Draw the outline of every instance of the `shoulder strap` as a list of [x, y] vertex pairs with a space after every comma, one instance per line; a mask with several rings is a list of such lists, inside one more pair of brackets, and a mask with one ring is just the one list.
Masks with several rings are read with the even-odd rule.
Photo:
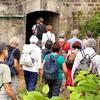
[[[7, 64], [5, 62], [1, 61], [0, 60], [0, 64]], [[0, 90], [2, 88], [4, 84], [3, 84], [0, 86]]]
[[16, 49], [17, 48], [13, 49], [11, 53], [9, 54], [12, 55], [13, 55]]
[[46, 34], [48, 39], [51, 40], [52, 34], [52, 32], [50, 38], [49, 37], [47, 33]]
[[63, 48], [65, 46], [66, 42], [66, 40], [64, 40], [64, 42], [62, 46], [60, 47]]
[[86, 55], [84, 51], [85, 50], [80, 50], [81, 53], [83, 58], [87, 56]]
[[0, 87], [0, 91], [1, 89], [2, 88], [4, 84], [3, 83]]
[[96, 57], [96, 53], [93, 53], [90, 57], [91, 60], [95, 55]]
[[12, 54], [16, 51], [16, 47], [14, 50], [13, 48]]
[[[85, 54], [84, 50], [80, 50], [82, 55], [82, 57], [86, 57], [87, 54]], [[96, 53], [94, 53], [90, 56], [88, 55], [91, 60], [95, 55], [96, 57]]]

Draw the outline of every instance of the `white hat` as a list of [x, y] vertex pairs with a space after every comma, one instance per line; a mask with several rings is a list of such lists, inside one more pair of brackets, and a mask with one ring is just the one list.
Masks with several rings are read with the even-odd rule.
[[36, 36], [32, 35], [30, 38], [30, 43], [37, 43], [38, 42], [38, 38]]

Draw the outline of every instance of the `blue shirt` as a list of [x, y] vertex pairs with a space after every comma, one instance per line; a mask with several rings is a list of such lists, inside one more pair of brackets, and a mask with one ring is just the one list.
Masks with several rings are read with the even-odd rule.
[[81, 40], [76, 37], [74, 37], [70, 39], [66, 42], [69, 42], [70, 43], [70, 47], [72, 50], [72, 46], [75, 41], [79, 41], [81, 44], [81, 46], [83, 49], [82, 40]]

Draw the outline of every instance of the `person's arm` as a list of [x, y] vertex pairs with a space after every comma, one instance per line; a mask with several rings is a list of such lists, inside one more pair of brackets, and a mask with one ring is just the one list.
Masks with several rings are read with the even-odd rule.
[[7, 94], [11, 99], [12, 100], [17, 100], [16, 95], [15, 95], [11, 86], [10, 83], [5, 83], [4, 86], [5, 89]]
[[53, 44], [55, 41], [55, 36], [56, 35], [52, 34], [53, 38]]
[[42, 68], [41, 67], [41, 61], [42, 63], [41, 56], [41, 51], [42, 53], [41, 49], [38, 49], [37, 53], [36, 57], [37, 55], [38, 63], [38, 69]]
[[67, 67], [65, 63], [62, 64], [62, 69], [64, 74], [67, 80]]
[[33, 25], [32, 30], [33, 35], [34, 34], [36, 29], [36, 25]]
[[43, 79], [43, 69], [44, 61], [41, 65], [40, 72], [40, 81], [44, 80]]
[[6, 65], [4, 65], [3, 76], [2, 74], [3, 80], [2, 79], [4, 86], [4, 87], [7, 94], [11, 99], [12, 100], [17, 100], [16, 97], [16, 95], [15, 95], [11, 85], [10, 82], [11, 84], [11, 75], [9, 67]]
[[46, 40], [46, 33], [43, 33], [42, 38], [42, 49], [44, 49]]
[[19, 74], [20, 76], [20, 68], [21, 68], [19, 63], [20, 57], [20, 52], [17, 48], [16, 51], [14, 53], [14, 66], [16, 70], [18, 76]]
[[72, 80], [74, 75], [74, 74], [76, 70], [77, 69], [80, 62], [81, 57], [82, 57], [79, 51], [76, 55], [73, 65], [72, 70]]
[[20, 76], [20, 65], [18, 60], [16, 59], [14, 59], [14, 66], [16, 70], [18, 76], [19, 74]]

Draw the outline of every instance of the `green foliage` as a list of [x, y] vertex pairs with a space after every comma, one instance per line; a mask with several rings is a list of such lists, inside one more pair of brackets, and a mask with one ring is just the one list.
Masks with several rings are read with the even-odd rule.
[[81, 71], [76, 77], [74, 81], [76, 85], [74, 86], [69, 86], [68, 89], [73, 92], [70, 94], [70, 100], [100, 100], [100, 78], [95, 76], [96, 75], [90, 74], [89, 75], [87, 71]]
[[42, 90], [42, 91], [44, 94], [48, 94], [49, 93], [49, 89], [48, 85], [45, 85]]
[[93, 16], [88, 20], [84, 23], [80, 25], [81, 35], [82, 38], [84, 35], [84, 33], [88, 32], [86, 31], [91, 31], [93, 33], [93, 37], [97, 38], [95, 37], [100, 36], [100, 14], [96, 14]]
[[[27, 94], [23, 95], [22, 99], [23, 98], [22, 100], [63, 100], [62, 98], [57, 96], [58, 97], [53, 97], [50, 99], [46, 96], [48, 94], [49, 90], [49, 89], [48, 85], [44, 85], [43, 90], [42, 88], [42, 93], [38, 91], [35, 91], [27, 92]], [[43, 93], [45, 94], [42, 94]]]

